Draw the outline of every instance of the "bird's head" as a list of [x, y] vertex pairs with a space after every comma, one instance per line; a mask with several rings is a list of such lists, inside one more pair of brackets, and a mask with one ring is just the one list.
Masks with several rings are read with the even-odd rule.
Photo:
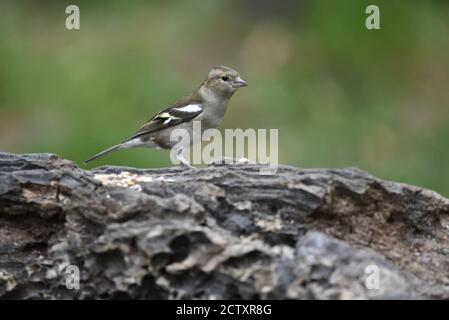
[[230, 97], [238, 88], [243, 87], [248, 85], [240, 76], [238, 72], [228, 67], [224, 66], [218, 66], [212, 68], [209, 72], [206, 80], [203, 85], [205, 86], [215, 94], [225, 97]]

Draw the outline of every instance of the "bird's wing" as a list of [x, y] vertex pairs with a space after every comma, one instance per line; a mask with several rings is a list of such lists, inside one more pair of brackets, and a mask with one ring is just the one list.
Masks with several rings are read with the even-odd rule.
[[193, 100], [189, 97], [186, 97], [176, 103], [172, 106], [162, 111], [157, 114], [146, 123], [132, 136], [124, 141], [123, 143], [134, 139], [141, 136], [159, 131], [191, 120], [200, 114], [203, 110], [203, 104], [198, 100]]

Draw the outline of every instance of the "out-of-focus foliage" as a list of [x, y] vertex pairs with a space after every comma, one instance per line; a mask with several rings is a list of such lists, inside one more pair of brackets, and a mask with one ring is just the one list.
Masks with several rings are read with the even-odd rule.
[[[250, 85], [238, 92], [231, 102], [222, 128], [279, 128], [280, 162], [303, 167], [336, 167], [357, 166], [384, 178], [425, 186], [449, 196], [449, 1], [374, 1], [381, 9], [381, 31], [370, 31], [365, 28], [365, 7], [373, 1], [237, 1], [31, 1], [1, 0], [0, 8], [0, 150], [14, 152], [52, 152], [80, 162], [92, 154], [127, 137], [162, 107], [195, 89], [212, 65], [223, 64], [237, 68]], [[118, 152], [94, 163], [147, 167], [171, 165], [167, 152], [138, 149]], [[65, 6], [78, 3], [81, 11], [81, 31], [65, 30]]]

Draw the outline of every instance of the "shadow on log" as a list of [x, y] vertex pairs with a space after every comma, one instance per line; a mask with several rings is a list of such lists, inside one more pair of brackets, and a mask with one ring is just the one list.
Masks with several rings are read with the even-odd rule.
[[[72, 162], [50, 154], [21, 155], [0, 153], [0, 299], [87, 299], [91, 298], [108, 299], [211, 299], [344, 299], [449, 298], [449, 200], [431, 191], [408, 185], [380, 180], [358, 169], [302, 169], [282, 165], [274, 176], [259, 175], [258, 165], [218, 165], [200, 169], [174, 168], [144, 170], [122, 167], [104, 167], [88, 171], [78, 167]], [[78, 290], [76, 279], [78, 269], [80, 277]]]

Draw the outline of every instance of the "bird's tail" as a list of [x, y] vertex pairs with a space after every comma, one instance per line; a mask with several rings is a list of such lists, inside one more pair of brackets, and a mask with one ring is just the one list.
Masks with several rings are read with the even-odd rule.
[[122, 148], [122, 144], [118, 144], [118, 145], [113, 146], [95, 155], [84, 161], [85, 164], [98, 158], [110, 153], [118, 150]]

